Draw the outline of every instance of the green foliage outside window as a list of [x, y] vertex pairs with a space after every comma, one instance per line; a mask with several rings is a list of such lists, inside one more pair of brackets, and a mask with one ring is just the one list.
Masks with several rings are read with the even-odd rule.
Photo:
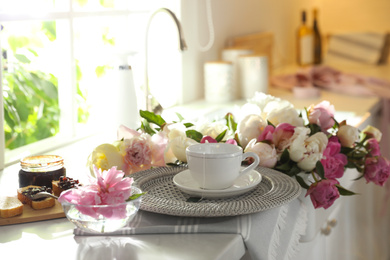
[[[3, 55], [3, 90], [4, 112], [4, 123], [5, 145], [6, 149], [14, 149], [50, 137], [55, 136], [59, 131], [60, 111], [58, 101], [58, 82], [56, 77], [52, 74], [35, 69], [30, 65], [31, 59], [40, 56], [34, 49], [34, 45], [41, 44], [41, 39], [22, 36], [10, 36], [8, 39], [9, 50], [2, 50], [2, 54], [11, 53], [15, 57], [18, 62], [9, 62], [7, 55]], [[78, 105], [78, 122], [83, 123], [87, 122], [89, 114], [86, 104], [86, 95], [80, 89], [78, 84], [82, 74], [80, 69], [77, 65], [77, 92], [76, 101]], [[50, 42], [56, 40], [56, 26], [55, 22], [42, 22], [41, 30]]]
[[15, 65], [13, 73], [9, 73], [6, 69], [3, 73], [4, 77], [3, 93], [4, 103], [4, 121], [5, 144], [6, 148], [11, 149], [17, 148], [55, 135], [59, 130], [59, 118], [60, 112], [58, 104], [58, 89], [57, 78], [50, 74], [46, 74], [39, 71], [28, 71], [23, 66]]

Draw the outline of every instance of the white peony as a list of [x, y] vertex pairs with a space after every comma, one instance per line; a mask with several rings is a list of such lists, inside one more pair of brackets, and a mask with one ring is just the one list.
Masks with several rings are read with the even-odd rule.
[[245, 103], [247, 104], [245, 104], [235, 111], [234, 115], [236, 122], [240, 122], [242, 120], [247, 116], [252, 114], [256, 114], [261, 115], [261, 109], [255, 104]]
[[[226, 125], [226, 121], [224, 118], [223, 120], [215, 121], [210, 123], [209, 121], [205, 122], [200, 121], [194, 125], [196, 125], [195, 131], [196, 130], [201, 133], [202, 133], [203, 136], [209, 136], [215, 139], [216, 137], [228, 128]], [[231, 137], [232, 133], [228, 133], [224, 136], [224, 139], [222, 140], [226, 140], [229, 135], [230, 134]]]
[[185, 138], [186, 136], [186, 131], [187, 129], [185, 125], [181, 123], [174, 123], [172, 124], [168, 124], [164, 126], [163, 131], [166, 135], [168, 138], [168, 140], [171, 140], [179, 136]]
[[378, 142], [378, 144], [381, 140], [382, 136], [382, 132], [378, 129], [370, 125], [367, 126], [363, 129], [362, 134], [367, 133], [373, 136], [373, 138], [375, 138]]
[[187, 162], [186, 153], [186, 148], [191, 145], [199, 143], [194, 140], [186, 137], [178, 136], [170, 140], [164, 153], [164, 159], [165, 163], [174, 163], [177, 159], [183, 162]]
[[255, 138], [257, 139], [266, 126], [267, 124], [264, 119], [260, 116], [258, 115], [253, 114], [246, 116], [244, 119], [239, 122], [237, 128], [237, 132], [238, 138], [242, 147], [245, 148], [249, 142], [251, 140]]
[[268, 105], [267, 105], [263, 111], [264, 117], [269, 121], [276, 126], [281, 123], [288, 123], [294, 126], [303, 126], [304, 124], [304, 120], [299, 115], [298, 111], [288, 102], [280, 102], [278, 103], [272, 102]]
[[276, 103], [283, 102], [280, 98], [275, 97], [271, 95], [265, 94], [261, 92], [255, 92], [255, 96], [250, 99], [248, 99], [248, 103], [257, 105], [260, 109], [262, 112], [266, 106], [270, 103], [272, 102]]
[[359, 132], [357, 128], [349, 125], [343, 125], [338, 129], [337, 136], [339, 139], [342, 146], [347, 147], [353, 147], [354, 143], [358, 141], [359, 139]]
[[91, 175], [95, 178], [95, 173], [93, 167], [94, 164], [97, 168], [104, 170], [108, 170], [113, 166], [117, 166], [117, 170], [122, 170], [123, 164], [122, 154], [121, 153], [118, 147], [115, 145], [105, 143], [100, 145], [95, 148], [89, 156], [87, 163], [87, 165], [90, 170]]
[[273, 168], [276, 165], [278, 157], [275, 148], [268, 144], [267, 143], [257, 142], [257, 139], [252, 139], [248, 144], [245, 149], [244, 151], [247, 152], [252, 152], [256, 153], [259, 157], [260, 161], [259, 165], [262, 166], [269, 168]]
[[328, 141], [327, 137], [323, 132], [319, 132], [309, 137], [310, 129], [303, 127], [296, 127], [294, 133], [293, 140], [289, 148], [290, 157], [293, 161], [297, 162], [298, 167], [305, 171], [311, 171], [315, 168], [317, 161], [321, 160], [324, 151], [327, 145]]

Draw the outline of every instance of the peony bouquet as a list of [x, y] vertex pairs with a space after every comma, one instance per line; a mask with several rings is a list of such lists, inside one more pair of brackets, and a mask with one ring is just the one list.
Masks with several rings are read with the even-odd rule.
[[343, 121], [338, 123], [335, 119], [335, 110], [333, 105], [326, 101], [313, 105], [299, 112], [290, 102], [262, 93], [256, 93], [245, 105], [233, 109], [233, 113], [228, 113], [222, 118], [214, 120], [199, 119], [193, 122], [187, 121], [178, 113], [178, 121], [168, 123], [160, 116], [147, 111], [139, 111], [143, 120], [139, 129], [135, 130], [122, 126], [118, 130], [118, 141], [111, 144], [103, 144], [95, 148], [89, 157], [88, 162], [89, 166], [95, 165], [99, 168], [106, 170], [114, 166], [128, 174], [154, 167], [170, 165], [179, 165], [186, 162], [185, 149], [192, 144], [210, 142], [224, 142], [241, 146], [245, 152], [251, 151], [256, 153], [260, 158], [260, 166], [276, 169], [281, 172], [295, 178], [303, 188], [307, 189], [306, 196], [309, 196], [315, 208], [329, 208], [340, 195], [352, 195], [356, 193], [342, 187], [338, 180], [342, 178], [347, 168], [354, 168], [361, 174], [357, 179], [363, 178], [367, 181], [383, 186], [390, 174], [390, 162], [381, 155], [379, 144], [382, 135], [380, 131], [374, 127], [370, 126], [361, 131]]

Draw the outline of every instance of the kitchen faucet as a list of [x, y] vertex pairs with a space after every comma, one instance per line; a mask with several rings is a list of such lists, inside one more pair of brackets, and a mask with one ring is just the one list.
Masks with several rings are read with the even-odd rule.
[[148, 33], [151, 22], [153, 18], [156, 14], [160, 12], [164, 12], [170, 15], [174, 21], [178, 30], [179, 38], [179, 46], [181, 51], [183, 51], [187, 49], [187, 47], [182, 30], [181, 25], [175, 14], [170, 10], [166, 8], [159, 8], [151, 15], [147, 24], [146, 30], [145, 45], [145, 81], [144, 83], [146, 99], [146, 110], [148, 111], [152, 111], [157, 114], [161, 113], [163, 108], [162, 108], [160, 104], [159, 103], [156, 107], [152, 107], [152, 96], [149, 89], [148, 70]]

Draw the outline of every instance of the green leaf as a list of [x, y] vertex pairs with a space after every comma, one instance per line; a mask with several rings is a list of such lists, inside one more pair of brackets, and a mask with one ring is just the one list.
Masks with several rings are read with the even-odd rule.
[[232, 114], [231, 113], [227, 113], [229, 114], [226, 114], [225, 119], [227, 120], [227, 124], [226, 124], [229, 130], [232, 130], [230, 131], [235, 132], [237, 128], [237, 124], [234, 120], [234, 118]]
[[166, 123], [164, 119], [159, 115], [157, 115], [152, 112], [148, 111], [140, 110], [140, 116], [145, 119], [150, 123], [153, 123], [160, 127], [164, 124]]
[[78, 5], [82, 7], [83, 6], [87, 4], [88, 2], [88, 0], [77, 0], [76, 3], [77, 1]]
[[56, 22], [54, 21], [46, 21], [42, 22], [42, 27], [43, 31], [47, 37], [50, 41], [54, 41], [56, 38]]
[[358, 177], [352, 180], [356, 181], [359, 180], [364, 177], [364, 174], [363, 174]]
[[321, 130], [320, 126], [319, 126], [316, 124], [309, 124], [308, 126], [311, 131], [310, 134], [310, 136], [314, 135], [316, 133], [321, 132]]
[[167, 166], [180, 166], [187, 167], [187, 163], [185, 162], [179, 161], [181, 160], [177, 160], [174, 162], [166, 163]]
[[147, 193], [137, 193], [139, 194], [134, 194], [129, 197], [126, 201], [136, 200], [138, 198]]
[[188, 130], [187, 129], [186, 134], [187, 137], [192, 139], [198, 142], [200, 142], [203, 137], [203, 136], [204, 135], [199, 132], [195, 130]]
[[270, 122], [271, 121], [267, 120], [267, 124], [273, 126], [275, 129], [275, 125]]
[[101, 5], [102, 6], [105, 8], [113, 8], [115, 5], [115, 0], [101, 0], [99, 1]]
[[338, 184], [334, 185], [336, 186], [340, 194], [341, 195], [345, 196], [356, 195], [357, 193], [351, 191], [345, 188]]
[[98, 78], [99, 78], [105, 75], [107, 70], [109, 69], [109, 66], [105, 65], [101, 66], [97, 66], [95, 70], [95, 73]]
[[345, 166], [347, 168], [357, 168], [357, 166], [354, 162], [350, 161], [349, 160]]
[[353, 158], [358, 159], [364, 158], [367, 154], [367, 152], [363, 151], [355, 151], [352, 156]]
[[295, 176], [297, 181], [300, 185], [301, 187], [305, 189], [309, 189], [310, 186], [307, 184], [305, 182], [302, 177], [301, 177], [297, 175]]
[[23, 48], [26, 47], [30, 44], [30, 40], [29, 37], [25, 36], [9, 36], [8, 39], [8, 43], [14, 54], [19, 48]]
[[223, 139], [227, 131], [227, 129], [225, 130], [216, 137], [216, 141], [219, 142], [221, 142]]
[[282, 164], [287, 162], [290, 161], [289, 152], [287, 149], [285, 149], [282, 154], [280, 159], [280, 163], [282, 163]]
[[24, 55], [20, 54], [16, 54], [14, 55], [17, 60], [22, 63], [31, 63], [31, 61]]
[[194, 126], [194, 124], [190, 123], [184, 123], [184, 126], [187, 128]]
[[323, 179], [325, 179], [324, 173], [324, 169], [322, 164], [321, 161], [317, 161], [316, 166], [316, 173]]
[[277, 165], [275, 168], [275, 169], [287, 174], [290, 172], [292, 166], [290, 162], [285, 162], [287, 163]]
[[176, 112], [177, 117], [178, 115], [179, 121], [180, 122], [181, 122], [185, 119], [184, 118], [180, 113]]
[[353, 148], [345, 147], [341, 147], [341, 151], [340, 152], [346, 155], [347, 155], [352, 152], [353, 152], [354, 149]]
[[234, 134], [234, 139], [237, 143], [238, 146], [242, 147], [242, 144], [241, 146], [240, 141], [237, 133]]
[[290, 161], [290, 164], [292, 164], [291, 168], [287, 174], [290, 176], [295, 176], [299, 173], [303, 171], [297, 166], [298, 165], [294, 162], [293, 164], [292, 161]]
[[302, 112], [301, 110], [299, 113], [299, 117], [302, 118], [303, 117]]
[[340, 127], [338, 126], [340, 126], [338, 121], [333, 117], [331, 117], [334, 121], [335, 123], [333, 127], [333, 129], [336, 129]]
[[155, 133], [155, 131], [150, 127], [149, 123], [145, 120], [142, 122], [141, 123], [141, 129], [143, 130], [150, 135], [154, 135]]

